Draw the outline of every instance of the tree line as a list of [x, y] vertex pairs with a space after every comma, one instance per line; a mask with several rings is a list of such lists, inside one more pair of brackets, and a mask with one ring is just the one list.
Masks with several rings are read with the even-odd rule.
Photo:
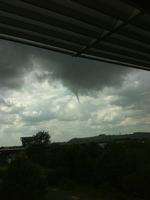
[[137, 198], [149, 200], [150, 196], [150, 192], [149, 188], [150, 182], [150, 141], [146, 140], [143, 142], [131, 141], [127, 141], [120, 143], [113, 142], [108, 144], [104, 149], [99, 144], [95, 143], [62, 145], [50, 143], [50, 138], [47, 132], [43, 132], [42, 134], [37, 133], [36, 142], [32, 145], [28, 146], [25, 151], [18, 155], [13, 162], [0, 168], [0, 193], [4, 198], [2, 199], [37, 199], [45, 199], [48, 187], [67, 188], [75, 187], [77, 185], [86, 186], [92, 188], [98, 188], [105, 185], [108, 187], [116, 188], [116, 191], [122, 192], [122, 199], [125, 199], [124, 194], [128, 195], [126, 199], [132, 198], [131, 199]]

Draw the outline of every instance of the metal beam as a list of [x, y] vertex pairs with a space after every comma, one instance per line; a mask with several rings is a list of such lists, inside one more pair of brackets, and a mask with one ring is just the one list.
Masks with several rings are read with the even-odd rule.
[[143, 13], [142, 14], [139, 10], [139, 12], [132, 14], [130, 18], [125, 22], [120, 22], [119, 20], [114, 27], [113, 30], [110, 31], [105, 34], [102, 35], [94, 41], [92, 42], [94, 43], [91, 43], [83, 48], [78, 52], [77, 52], [76, 56], [78, 56], [83, 53], [87, 51], [86, 50], [90, 49], [91, 48], [97, 44], [100, 44], [100, 42], [105, 40], [112, 35], [120, 30], [125, 26], [129, 24], [129, 22], [138, 16], [142, 15]]
[[144, 66], [141, 68], [146, 69], [150, 68], [150, 66], [149, 62], [145, 62], [141, 60], [132, 58], [130, 57], [121, 55], [114, 53], [106, 51], [101, 50], [103, 51], [101, 51], [96, 49], [89, 49], [91, 50], [87, 50], [85, 54], [90, 56], [91, 55], [97, 57], [101, 57], [106, 59], [113, 60], [113, 61], [116, 60], [120, 62], [127, 63], [131, 63], [129, 64], [140, 66]]

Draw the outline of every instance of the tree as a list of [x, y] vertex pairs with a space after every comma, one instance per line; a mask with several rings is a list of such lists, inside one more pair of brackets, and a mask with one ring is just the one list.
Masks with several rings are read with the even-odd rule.
[[51, 143], [50, 138], [50, 136], [48, 132], [46, 131], [39, 131], [34, 137], [34, 144], [37, 145], [44, 145], [45, 146], [50, 144]]

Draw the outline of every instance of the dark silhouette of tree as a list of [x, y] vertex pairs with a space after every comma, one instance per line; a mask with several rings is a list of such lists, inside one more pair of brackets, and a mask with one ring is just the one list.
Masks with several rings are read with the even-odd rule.
[[50, 138], [50, 136], [48, 132], [46, 131], [39, 131], [34, 137], [34, 144], [37, 145], [44, 145], [45, 146], [50, 144], [51, 143]]

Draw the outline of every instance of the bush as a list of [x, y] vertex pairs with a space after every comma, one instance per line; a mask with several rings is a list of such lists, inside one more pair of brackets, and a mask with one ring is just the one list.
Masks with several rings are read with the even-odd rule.
[[125, 177], [123, 180], [122, 185], [123, 190], [127, 193], [133, 196], [135, 196], [140, 197], [140, 198], [145, 200], [149, 200], [150, 196], [150, 192], [149, 188], [150, 182], [150, 169], [149, 172], [134, 173]]
[[41, 199], [43, 200], [46, 192], [46, 186], [47, 188], [46, 180], [44, 174], [43, 169], [37, 165], [34, 164], [30, 161], [26, 159], [20, 159], [20, 158], [16, 160], [7, 168], [3, 181], [1, 194], [5, 200], [13, 199], [20, 200], [24, 200], [28, 199], [37, 200]]

